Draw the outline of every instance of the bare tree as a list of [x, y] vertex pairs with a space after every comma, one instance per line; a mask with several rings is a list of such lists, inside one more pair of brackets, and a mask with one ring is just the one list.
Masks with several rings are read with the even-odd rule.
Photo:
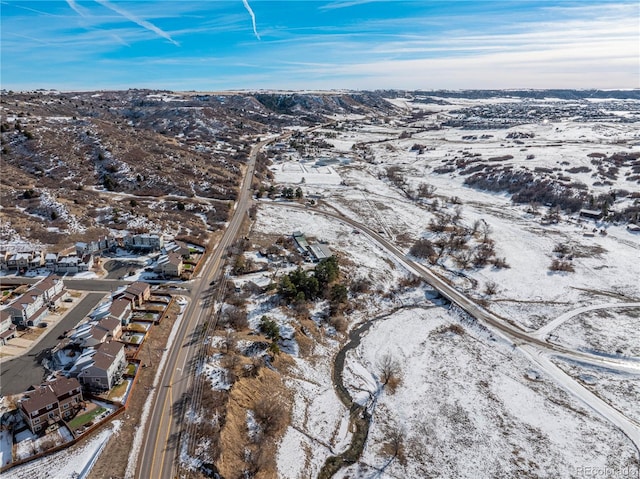
[[490, 295], [490, 296], [496, 294], [498, 289], [498, 285], [494, 282], [490, 281], [486, 283], [485, 288], [485, 294]]
[[427, 198], [432, 198], [436, 190], [436, 187], [430, 184], [426, 183], [420, 183], [418, 187], [417, 193], [418, 197]]
[[388, 387], [393, 392], [398, 385], [400, 380], [400, 375], [401, 371], [399, 362], [388, 353], [381, 357], [377, 364], [380, 377], [380, 381], [383, 387]]
[[394, 425], [395, 426], [386, 426], [384, 432], [385, 438], [380, 451], [382, 455], [390, 458], [383, 468], [384, 471], [394, 460], [398, 460], [399, 464], [406, 465], [407, 459], [405, 454], [404, 439], [406, 435], [405, 431]]
[[225, 335], [223, 337], [222, 347], [225, 349], [225, 353], [228, 354], [234, 351], [237, 344], [237, 333], [232, 329], [230, 328], [225, 331]]
[[271, 437], [274, 435], [285, 426], [287, 419], [287, 410], [286, 406], [282, 400], [276, 397], [264, 397], [256, 402], [253, 409], [255, 418], [262, 430], [265, 436]]

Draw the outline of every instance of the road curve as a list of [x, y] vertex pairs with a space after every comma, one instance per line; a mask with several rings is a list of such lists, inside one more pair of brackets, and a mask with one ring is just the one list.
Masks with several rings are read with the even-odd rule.
[[545, 339], [549, 333], [571, 318], [582, 313], [602, 309], [636, 308], [640, 308], [640, 303], [636, 302], [631, 303], [609, 303], [592, 305], [571, 310], [564, 313], [537, 330], [534, 335], [540, 339]]

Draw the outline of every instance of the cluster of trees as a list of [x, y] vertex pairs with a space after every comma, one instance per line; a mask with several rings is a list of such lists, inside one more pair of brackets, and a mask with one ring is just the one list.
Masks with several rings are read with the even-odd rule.
[[464, 185], [485, 190], [499, 192], [503, 191], [512, 194], [511, 198], [514, 203], [525, 204], [535, 202], [559, 207], [564, 210], [575, 212], [581, 209], [587, 199], [586, 193], [580, 189], [574, 189], [569, 185], [565, 185], [549, 178], [540, 178], [530, 171], [520, 170], [514, 170], [506, 168], [477, 172], [466, 178]]
[[329, 288], [331, 284], [339, 278], [339, 266], [336, 256], [331, 257], [320, 261], [311, 272], [306, 271], [299, 267], [296, 270], [282, 276], [278, 285], [278, 292], [285, 300], [289, 301], [304, 302], [322, 297], [329, 297], [333, 295], [334, 288], [336, 296], [340, 296], [343, 289], [346, 295], [346, 288], [342, 285], [336, 284]]
[[256, 198], [262, 198], [266, 194], [271, 200], [277, 196], [288, 199], [300, 199], [304, 197], [303, 191], [300, 186], [296, 188], [290, 187], [285, 187], [281, 190], [272, 185], [267, 188], [261, 185], [256, 192]]
[[429, 222], [427, 229], [434, 234], [431, 239], [425, 238], [418, 239], [410, 249], [410, 254], [416, 257], [426, 259], [433, 264], [440, 263], [448, 257], [452, 258], [457, 267], [464, 269], [472, 267], [479, 268], [491, 263], [495, 268], [502, 268], [509, 267], [505, 259], [496, 256], [495, 243], [490, 236], [491, 229], [487, 223], [481, 220], [476, 220], [470, 228], [461, 222], [462, 210], [458, 205], [453, 214], [439, 213]]
[[553, 259], [549, 267], [549, 271], [556, 271], [573, 272], [574, 268], [571, 262], [573, 258], [573, 249], [566, 243], [559, 243], [554, 246], [553, 252], [556, 254], [556, 258]]
[[430, 184], [424, 182], [419, 184], [415, 191], [408, 183], [401, 167], [397, 165], [393, 165], [386, 168], [385, 173], [386, 178], [396, 187], [404, 193], [406, 197], [412, 200], [416, 200], [422, 198], [429, 198], [433, 197], [436, 190], [436, 187]]

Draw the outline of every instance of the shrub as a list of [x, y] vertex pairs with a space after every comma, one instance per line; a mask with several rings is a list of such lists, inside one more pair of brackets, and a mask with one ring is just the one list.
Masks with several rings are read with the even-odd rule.
[[551, 264], [549, 268], [552, 271], [556, 271], [573, 272], [575, 271], [573, 265], [568, 260], [553, 259]]

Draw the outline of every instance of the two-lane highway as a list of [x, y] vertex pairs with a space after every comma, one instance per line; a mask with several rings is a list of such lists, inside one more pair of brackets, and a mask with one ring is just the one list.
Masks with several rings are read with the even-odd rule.
[[182, 415], [174, 411], [174, 405], [188, 394], [194, 379], [193, 362], [199, 350], [198, 330], [214, 312], [215, 305], [213, 299], [215, 288], [210, 286], [210, 282], [219, 276], [224, 264], [223, 258], [228, 248], [235, 240], [251, 203], [251, 186], [258, 152], [267, 144], [277, 139], [273, 138], [256, 144], [251, 151], [246, 173], [241, 186], [238, 201], [232, 217], [221, 239], [202, 271], [200, 279], [194, 281], [191, 292], [192, 299], [185, 311], [177, 331], [173, 345], [168, 354], [157, 390], [146, 433], [142, 453], [139, 459], [136, 477], [143, 478], [172, 478], [176, 475], [180, 444], [178, 440], [182, 426]]

